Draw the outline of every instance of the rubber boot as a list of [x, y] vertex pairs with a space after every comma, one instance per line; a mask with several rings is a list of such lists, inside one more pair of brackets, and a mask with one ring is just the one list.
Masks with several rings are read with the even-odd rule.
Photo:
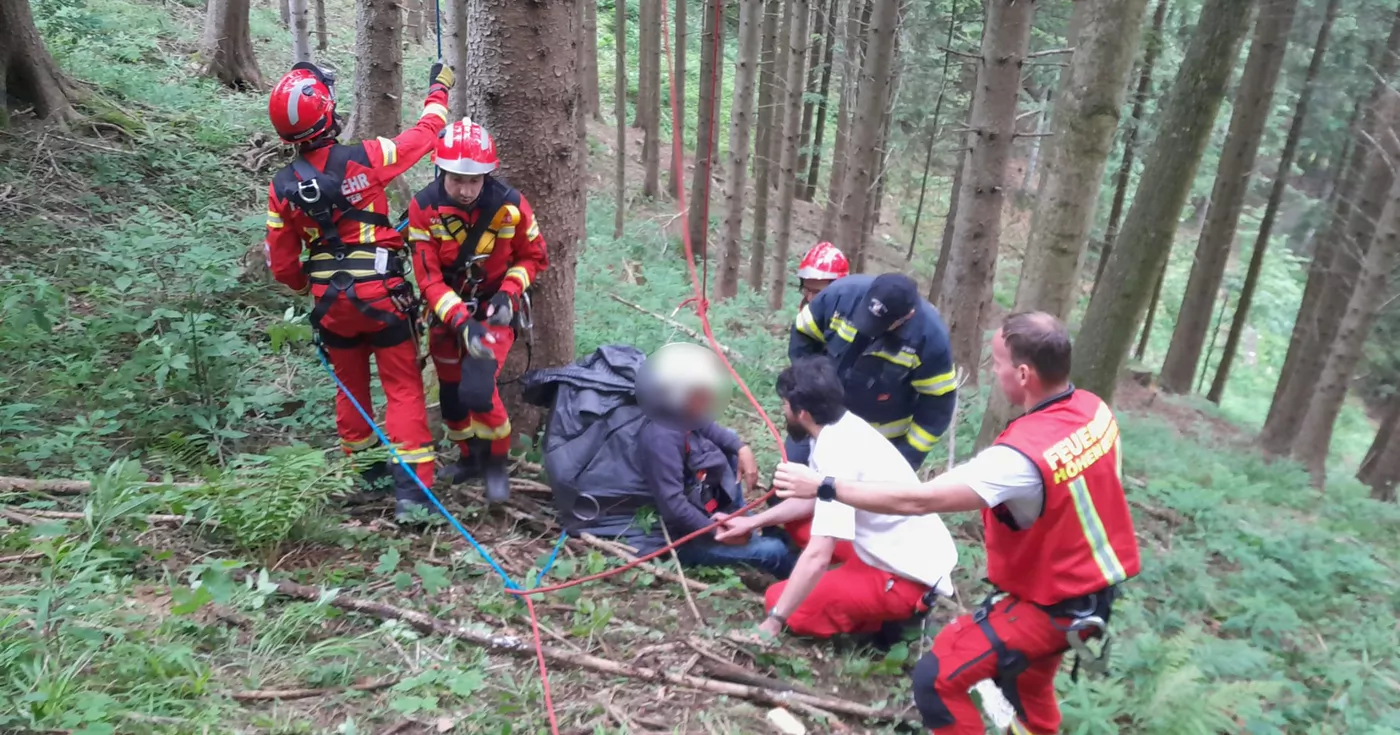
[[483, 471], [485, 479], [485, 490], [487, 502], [496, 503], [503, 503], [509, 499], [510, 493], [509, 476], [507, 466], [507, 456], [488, 455], [483, 462]]
[[489, 451], [490, 442], [478, 439], [470, 439], [459, 451], [459, 458], [452, 464], [444, 468], [441, 476], [450, 485], [458, 485], [473, 479], [482, 477], [483, 459]]
[[373, 504], [382, 500], [392, 487], [387, 463], [381, 461], [367, 465], [360, 471], [358, 481], [355, 485], [353, 491], [346, 494], [343, 501], [346, 505], [353, 506]]
[[437, 513], [436, 508], [431, 502], [416, 481], [416, 477], [412, 474], [412, 470], [402, 465], [394, 464], [392, 468], [393, 485], [396, 502], [395, 507], [395, 521], [401, 523], [410, 523], [415, 521], [416, 510], [421, 509], [430, 513]]

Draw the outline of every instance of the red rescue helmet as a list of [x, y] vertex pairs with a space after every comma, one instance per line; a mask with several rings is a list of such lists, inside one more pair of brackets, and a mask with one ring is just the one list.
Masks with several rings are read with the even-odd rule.
[[833, 280], [845, 277], [850, 273], [849, 262], [840, 249], [829, 242], [820, 242], [806, 252], [801, 262], [797, 274], [798, 279], [827, 280]]
[[269, 99], [268, 112], [274, 128], [284, 142], [292, 144], [307, 143], [325, 136], [338, 134], [338, 126], [335, 112], [334, 73], [307, 62], [300, 62], [278, 82], [272, 91]]
[[484, 175], [493, 172], [498, 166], [498, 159], [493, 139], [483, 127], [467, 118], [448, 125], [441, 135], [436, 147], [434, 157], [436, 166], [446, 172], [464, 175]]

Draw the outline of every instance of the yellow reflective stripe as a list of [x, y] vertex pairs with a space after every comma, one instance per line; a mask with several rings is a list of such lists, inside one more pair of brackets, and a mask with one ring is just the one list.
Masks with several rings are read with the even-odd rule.
[[907, 435], [910, 445], [917, 450], [925, 452], [930, 451], [938, 441], [938, 437], [917, 424], [911, 421]]
[[956, 388], [956, 372], [951, 370], [945, 373], [913, 381], [911, 384], [914, 389], [921, 394], [935, 396], [947, 394]]
[[857, 334], [856, 328], [839, 315], [833, 315], [830, 320], [830, 326], [840, 338], [848, 342], [853, 342]]
[[447, 229], [440, 221], [433, 221], [430, 226], [430, 232], [433, 237], [443, 240], [451, 239]]
[[474, 438], [475, 434], [470, 426], [460, 429], [456, 429], [449, 427], [446, 433], [447, 440], [454, 442], [462, 442]]
[[531, 224], [526, 233], [527, 240], [533, 241], [540, 236], [540, 230], [537, 221], [532, 219]]
[[[363, 259], [372, 260], [376, 257], [376, 253], [372, 252], [358, 251], [349, 251], [344, 254], [344, 259], [348, 260], [355, 259]], [[336, 254], [323, 252], [312, 255], [309, 259], [315, 261], [338, 260]]]
[[1114, 585], [1124, 581], [1128, 578], [1123, 566], [1110, 543], [1107, 532], [1095, 507], [1086, 482], [1082, 475], [1067, 484], [1077, 514], [1094, 558], [1102, 573], [1107, 584]]
[[395, 164], [398, 160], [397, 145], [392, 139], [382, 137], [378, 137], [377, 140], [381, 147], [382, 158], [384, 166], [390, 166]]
[[[359, 225], [359, 243], [374, 243], [374, 225], [362, 221]], [[370, 202], [364, 209], [366, 213], [374, 213], [374, 206]]]
[[520, 283], [522, 290], [527, 288], [532, 284], [528, 272], [524, 267], [518, 266], [513, 266], [506, 271], [504, 278], [512, 278]]
[[352, 452], [362, 451], [373, 447], [379, 444], [378, 436], [372, 435], [362, 440], [356, 441], [341, 440], [341, 446], [346, 450]]
[[432, 447], [425, 447], [417, 449], [409, 450], [398, 449], [395, 463], [410, 464], [420, 464], [434, 461], [435, 457], [434, 451]]
[[872, 427], [876, 429], [881, 435], [888, 439], [897, 438], [906, 434], [912, 423], [912, 417], [886, 423], [871, 423]]
[[307, 273], [308, 277], [315, 278], [329, 278], [335, 274], [341, 272], [345, 272], [356, 278], [361, 278], [382, 275], [377, 271], [373, 269], [351, 269], [329, 268], [327, 269], [312, 269]]
[[912, 370], [918, 367], [920, 363], [916, 355], [902, 351], [895, 353], [881, 351], [879, 352], [869, 353], [873, 356], [881, 358], [900, 366], [908, 368]]
[[433, 305], [433, 310], [440, 320], [446, 322], [451, 312], [459, 305], [463, 303], [459, 296], [454, 292], [449, 290], [438, 299]]
[[1010, 731], [1011, 735], [1035, 735], [1017, 718], [1013, 718], [1010, 727]]
[[430, 231], [418, 228], [410, 227], [408, 229], [408, 240], [414, 242], [430, 242], [431, 240]]
[[826, 341], [823, 332], [818, 327], [809, 306], [804, 306], [798, 315], [795, 323], [795, 327], [798, 332], [822, 343]]
[[516, 229], [514, 226], [506, 226], [497, 231], [496, 236], [501, 239], [509, 240], [515, 237]]
[[508, 418], [499, 426], [495, 427], [491, 427], [482, 422], [473, 420], [472, 424], [472, 428], [477, 438], [485, 440], [496, 440], [508, 437], [511, 433], [512, 428]]
[[424, 108], [420, 118], [435, 115], [442, 119], [444, 123], [448, 122], [448, 112], [445, 106], [437, 103], [428, 103]]
[[267, 215], [266, 224], [268, 228], [276, 229], [280, 229], [284, 227], [284, 222], [280, 214], [272, 211], [267, 211]]

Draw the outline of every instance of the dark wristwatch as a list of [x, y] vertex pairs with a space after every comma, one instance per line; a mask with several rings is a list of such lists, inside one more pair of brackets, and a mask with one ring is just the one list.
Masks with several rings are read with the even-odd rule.
[[817, 490], [817, 499], [824, 501], [834, 501], [836, 497], [835, 477], [827, 476], [822, 481]]

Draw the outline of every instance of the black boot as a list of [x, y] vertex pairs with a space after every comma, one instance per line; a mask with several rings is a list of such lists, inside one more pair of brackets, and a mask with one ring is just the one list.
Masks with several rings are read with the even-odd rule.
[[416, 521], [415, 516], [422, 517], [417, 511], [420, 509], [430, 514], [436, 514], [437, 510], [415, 480], [412, 469], [396, 463], [392, 467], [393, 486], [396, 501], [395, 510], [395, 520], [401, 524]]
[[507, 467], [507, 456], [500, 456], [488, 455], [483, 462], [483, 470], [485, 481], [486, 500], [492, 503], [503, 503], [509, 499], [510, 495], [509, 477]]
[[479, 439], [470, 439], [459, 451], [459, 458], [452, 464], [444, 468], [441, 476], [450, 485], [458, 485], [482, 477], [483, 467], [483, 459], [489, 452], [490, 443]]
[[370, 493], [383, 493], [391, 489], [393, 483], [389, 478], [389, 471], [387, 462], [379, 461], [366, 466], [360, 473], [359, 490]]

